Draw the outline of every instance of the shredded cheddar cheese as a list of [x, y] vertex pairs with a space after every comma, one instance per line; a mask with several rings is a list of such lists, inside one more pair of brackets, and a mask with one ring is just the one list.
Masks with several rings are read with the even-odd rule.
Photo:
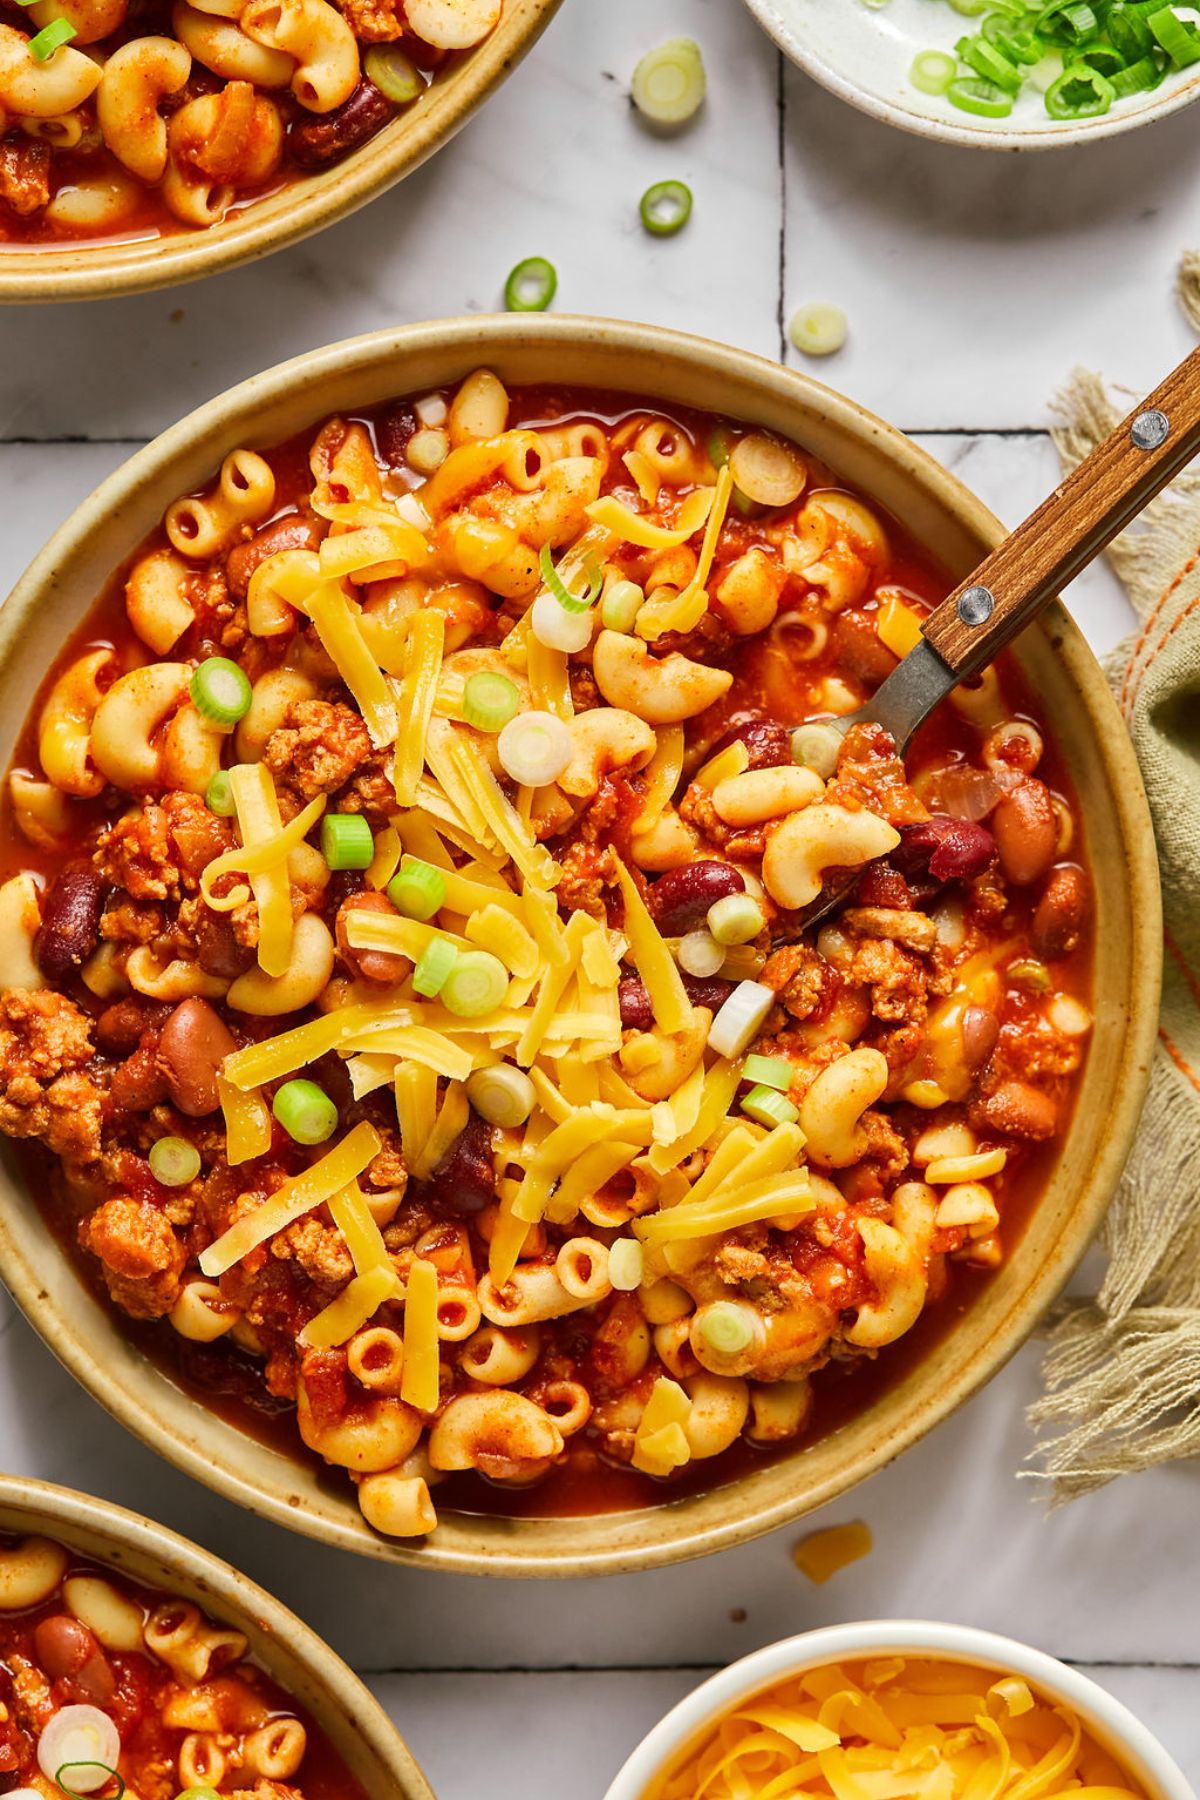
[[329, 1200], [361, 1175], [382, 1146], [377, 1131], [365, 1121], [353, 1127], [337, 1146], [298, 1176], [292, 1178], [254, 1210], [243, 1215], [198, 1258], [201, 1272], [211, 1279], [219, 1276], [296, 1220]]
[[400, 682], [397, 709], [396, 755], [393, 776], [393, 786], [400, 806], [415, 806], [424, 758], [424, 745], [432, 715], [442, 661], [445, 626], [444, 615], [434, 610], [422, 610], [408, 620], [404, 672]]
[[677, 966], [666, 944], [653, 921], [634, 880], [619, 857], [613, 852], [618, 883], [625, 903], [625, 928], [638, 972], [646, 986], [658, 1026], [668, 1034], [685, 1031], [692, 1025], [694, 1013]]
[[695, 574], [684, 590], [660, 600], [652, 597], [639, 611], [635, 625], [637, 636], [653, 641], [668, 632], [686, 633], [694, 630], [708, 608], [707, 584], [720, 534], [733, 490], [733, 475], [729, 465], [725, 464], [720, 470]]
[[[281, 819], [273, 778], [264, 763], [236, 764], [230, 771], [231, 790], [244, 851], [262, 853], [251, 858], [263, 866], [247, 871], [259, 915], [258, 964], [268, 976], [281, 976], [289, 966], [293, 939], [293, 919], [287, 861], [288, 846]], [[313, 820], [324, 809], [313, 802]]]
[[863, 1521], [855, 1521], [847, 1524], [831, 1527], [809, 1533], [796, 1544], [792, 1552], [795, 1564], [815, 1585], [824, 1584], [843, 1568], [868, 1556], [873, 1548], [873, 1539], [869, 1528]]
[[[224, 852], [207, 864], [201, 875], [200, 887], [205, 903], [211, 910], [221, 913], [233, 912], [250, 897], [244, 887], [235, 888], [226, 896], [216, 896], [211, 889], [217, 877], [235, 871], [249, 876], [265, 874], [283, 863], [301, 843], [325, 810], [325, 796], [318, 796], [287, 824], [251, 845]], [[273, 782], [269, 799], [264, 786], [263, 810], [268, 815], [274, 792]], [[239, 777], [239, 784], [247, 789], [247, 806], [252, 809], [255, 804], [249, 785]], [[257, 819], [251, 828], [258, 831]]]
[[716, 493], [716, 488], [698, 488], [688, 495], [680, 507], [677, 525], [673, 528], [659, 525], [634, 512], [610, 495], [603, 496], [588, 506], [585, 511], [593, 522], [606, 528], [619, 540], [650, 550], [665, 550], [684, 544], [705, 524], [713, 505]]
[[401, 1398], [419, 1411], [430, 1413], [437, 1411], [439, 1399], [439, 1341], [437, 1328], [438, 1276], [433, 1262], [418, 1258], [412, 1262], [406, 1287], [403, 1342], [404, 1352]]
[[262, 1099], [255, 1091], [244, 1092], [219, 1075], [218, 1092], [226, 1129], [226, 1154], [229, 1165], [234, 1167], [265, 1154], [271, 1146], [272, 1130], [270, 1111]]
[[354, 1277], [328, 1305], [310, 1321], [299, 1334], [299, 1343], [314, 1349], [330, 1349], [345, 1343], [369, 1322], [383, 1302], [395, 1292], [397, 1284], [394, 1271], [375, 1268]]
[[382, 1234], [368, 1207], [358, 1183], [353, 1182], [329, 1201], [329, 1210], [350, 1251], [356, 1272], [360, 1277], [374, 1270], [381, 1270], [391, 1274], [395, 1287], [400, 1285], [387, 1251]]
[[690, 1461], [690, 1451], [684, 1428], [690, 1416], [691, 1403], [684, 1389], [672, 1379], [658, 1378], [635, 1431], [632, 1465], [642, 1473], [663, 1477]]

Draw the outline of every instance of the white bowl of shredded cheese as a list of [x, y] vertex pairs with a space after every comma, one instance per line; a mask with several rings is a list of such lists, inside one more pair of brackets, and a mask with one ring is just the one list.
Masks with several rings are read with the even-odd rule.
[[1059, 1660], [1019, 1642], [971, 1627], [923, 1621], [887, 1620], [825, 1627], [772, 1644], [734, 1663], [705, 1682], [672, 1709], [635, 1750], [609, 1787], [605, 1800], [707, 1800], [757, 1800], [758, 1794], [864, 1795], [905, 1792], [937, 1800], [959, 1800], [964, 1793], [1051, 1795], [1073, 1787], [1112, 1800], [1196, 1800], [1183, 1772], [1143, 1724], [1102, 1687]]

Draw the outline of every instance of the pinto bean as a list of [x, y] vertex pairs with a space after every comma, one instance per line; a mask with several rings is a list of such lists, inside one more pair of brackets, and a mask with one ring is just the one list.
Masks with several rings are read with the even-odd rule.
[[286, 140], [292, 157], [300, 166], [311, 169], [324, 167], [339, 161], [373, 137], [395, 114], [396, 108], [373, 83], [363, 78], [344, 104], [328, 113], [307, 119], [293, 126]]
[[98, 1047], [108, 1055], [128, 1055], [137, 1048], [146, 1032], [163, 1024], [170, 1013], [170, 1004], [140, 995], [130, 995], [105, 1008], [96, 1022], [96, 1039]]
[[338, 910], [335, 929], [337, 948], [342, 959], [353, 973], [371, 981], [388, 984], [402, 981], [413, 966], [411, 960], [397, 953], [353, 948], [348, 943], [346, 926], [349, 913], [353, 911], [374, 912], [395, 917], [399, 915], [384, 893], [364, 891], [344, 900]]
[[982, 824], [936, 813], [926, 822], [902, 828], [901, 843], [893, 853], [892, 859], [906, 875], [927, 871], [935, 881], [970, 880], [982, 873], [996, 857], [996, 840]]
[[650, 886], [649, 906], [660, 931], [667, 936], [681, 936], [703, 924], [710, 908], [717, 901], [745, 890], [745, 882], [741, 873], [729, 863], [706, 859], [666, 871]]
[[40, 969], [49, 982], [63, 984], [74, 975], [98, 944], [105, 889], [105, 884], [90, 862], [80, 860], [68, 863], [61, 869], [43, 900], [41, 924], [34, 941], [34, 954]]
[[235, 1039], [215, 1009], [203, 999], [189, 998], [174, 1008], [162, 1031], [157, 1054], [158, 1066], [165, 1076], [172, 1101], [188, 1117], [201, 1117], [215, 1111], [219, 1104], [217, 1075], [225, 1057], [237, 1048]]
[[239, 544], [230, 552], [226, 562], [226, 574], [230, 590], [238, 598], [245, 598], [253, 572], [269, 557], [283, 551], [298, 549], [316, 550], [323, 534], [315, 516], [294, 512], [280, 517], [258, 530], [247, 542]]
[[492, 1147], [491, 1129], [480, 1116], [472, 1112], [465, 1128], [436, 1169], [433, 1178], [440, 1199], [457, 1212], [478, 1213], [495, 1199], [495, 1174]]
[[1060, 865], [1052, 870], [1034, 913], [1031, 930], [1031, 941], [1036, 954], [1043, 959], [1050, 960], [1064, 956], [1077, 946], [1089, 903], [1087, 883], [1082, 871], [1074, 865]]
[[741, 720], [725, 734], [714, 747], [712, 754], [716, 754], [736, 742], [744, 742], [750, 757], [748, 768], [753, 769], [783, 765], [792, 761], [790, 728], [779, 722], [757, 717]]
[[147, 1112], [167, 1098], [170, 1091], [166, 1074], [159, 1065], [157, 1042], [140, 1046], [114, 1070], [110, 1089], [112, 1105], [120, 1112], [130, 1114]]
[[1016, 1137], [1037, 1140], [1045, 1139], [1054, 1135], [1058, 1121], [1057, 1105], [1050, 1096], [1026, 1083], [1014, 1081], [1003, 1083], [971, 1109], [972, 1122]]
[[999, 1034], [999, 1019], [995, 1013], [986, 1008], [972, 1005], [967, 1007], [963, 1014], [961, 1031], [964, 1060], [969, 1070], [974, 1073], [984, 1066], [994, 1050]]
[[1039, 879], [1051, 865], [1057, 845], [1058, 822], [1047, 787], [1039, 779], [1029, 779], [998, 801], [990, 818], [1003, 872], [1014, 884], [1025, 885]]

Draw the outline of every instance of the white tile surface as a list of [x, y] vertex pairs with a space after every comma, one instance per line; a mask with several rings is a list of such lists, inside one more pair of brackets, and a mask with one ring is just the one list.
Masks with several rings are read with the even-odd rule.
[[[0, 314], [0, 594], [72, 507], [141, 440], [231, 381], [307, 346], [395, 321], [497, 306], [505, 272], [523, 254], [548, 254], [560, 268], [559, 306], [665, 321], [778, 355], [780, 306], [828, 296], [846, 307], [853, 327], [848, 351], [817, 371], [924, 439], [1009, 524], [1027, 514], [1056, 481], [1047, 402], [1077, 360], [1147, 384], [1190, 344], [1169, 292], [1174, 263], [1193, 230], [1200, 138], [1191, 117], [1079, 158], [1008, 160], [934, 149], [888, 133], [788, 72], [734, 0], [569, 0], [560, 17], [511, 84], [445, 154], [356, 218], [281, 257], [206, 285], [130, 302]], [[88, 1489], [159, 1517], [228, 1556], [287, 1598], [371, 1678], [446, 1800], [592, 1800], [651, 1723], [709, 1667], [805, 1626], [857, 1616], [938, 1616], [994, 1627], [1086, 1664], [1155, 1728], [1195, 1780], [1200, 1774], [1196, 1522], [1200, 1471], [1157, 1471], [1047, 1518], [1031, 1485], [1015, 1479], [1029, 1443], [1021, 1417], [1037, 1386], [1037, 1348], [1028, 1348], [972, 1407], [817, 1523], [864, 1517], [876, 1536], [873, 1556], [816, 1590], [792, 1566], [793, 1529], [700, 1565], [600, 1583], [512, 1586], [380, 1569], [291, 1538], [228, 1507], [145, 1452], [80, 1392], [0, 1294], [0, 1465]], [[697, 127], [672, 140], [645, 133], [628, 109], [626, 77], [644, 47], [682, 29], [705, 45], [711, 98]], [[679, 240], [651, 243], [633, 220], [639, 193], [665, 175], [686, 178], [696, 191], [695, 219]], [[1129, 610], [1106, 569], [1078, 582], [1069, 599], [1095, 648], [1106, 649], [1125, 631]], [[503, 1754], [514, 1741], [538, 1746], [536, 1756]]]

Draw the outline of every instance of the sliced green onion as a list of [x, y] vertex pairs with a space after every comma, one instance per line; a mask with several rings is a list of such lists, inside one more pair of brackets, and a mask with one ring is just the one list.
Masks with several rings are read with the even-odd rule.
[[693, 210], [693, 196], [689, 187], [679, 180], [667, 180], [652, 185], [643, 195], [639, 205], [639, 212], [644, 228], [654, 236], [675, 236], [687, 223]]
[[520, 693], [515, 683], [502, 673], [487, 671], [478, 671], [470, 676], [465, 683], [463, 695], [463, 716], [469, 725], [489, 733], [497, 733], [516, 715], [520, 705]]
[[320, 841], [321, 853], [330, 870], [337, 872], [368, 869], [374, 857], [374, 840], [368, 821], [360, 814], [326, 814], [322, 819]]
[[919, 53], [914, 59], [910, 69], [909, 78], [913, 86], [922, 93], [934, 96], [943, 96], [958, 73], [956, 59], [945, 52], [930, 50]]
[[252, 688], [248, 676], [237, 664], [226, 658], [212, 657], [202, 662], [191, 677], [189, 691], [192, 702], [205, 719], [223, 729], [231, 729], [246, 715], [252, 703]]
[[497, 1008], [503, 1001], [509, 986], [508, 973], [498, 958], [486, 951], [470, 951], [460, 955], [441, 992], [442, 1002], [449, 1011], [460, 1017], [470, 1018], [479, 1017]]
[[520, 714], [504, 727], [497, 741], [497, 752], [501, 765], [512, 780], [523, 786], [542, 787], [554, 781], [570, 763], [573, 747], [571, 734], [565, 723], [553, 714], [543, 711], [529, 711]]
[[446, 938], [433, 938], [421, 954], [414, 968], [412, 980], [414, 989], [422, 997], [433, 998], [439, 995], [457, 961], [459, 953]]
[[1022, 84], [1021, 71], [992, 44], [981, 36], [961, 38], [956, 47], [959, 57], [984, 80], [1014, 96], [1018, 93]]
[[985, 16], [981, 29], [984, 38], [1012, 62], [1028, 66], [1035, 65], [1041, 58], [1043, 47], [1035, 32], [1004, 14], [994, 12]]
[[727, 947], [748, 942], [758, 936], [766, 922], [760, 903], [750, 895], [742, 893], [728, 895], [712, 904], [707, 915], [708, 930], [717, 943]]
[[631, 83], [632, 99], [639, 112], [654, 124], [677, 126], [692, 117], [703, 101], [706, 89], [706, 76], [702, 54], [694, 39], [678, 37], [666, 41], [644, 55], [635, 68]]
[[1150, 14], [1146, 19], [1149, 29], [1177, 69], [1188, 66], [1200, 60], [1200, 34], [1195, 25], [1180, 18], [1170, 5]]
[[364, 75], [395, 105], [406, 105], [417, 99], [424, 89], [424, 84], [414, 64], [395, 43], [376, 44], [368, 49], [363, 60]]
[[563, 607], [549, 589], [544, 589], [536, 596], [529, 614], [531, 634], [540, 644], [567, 654], [580, 653], [590, 645], [595, 621], [593, 611], [572, 612]]
[[316, 1083], [304, 1078], [295, 1078], [284, 1083], [275, 1094], [271, 1109], [275, 1118], [292, 1139], [301, 1144], [311, 1146], [325, 1142], [332, 1134], [338, 1125], [338, 1110], [334, 1102]]
[[750, 980], [741, 981], [718, 1011], [709, 1030], [708, 1045], [717, 1054], [730, 1059], [741, 1055], [757, 1035], [776, 1002], [776, 995], [769, 986]]
[[733, 439], [727, 427], [718, 426], [710, 434], [707, 446], [709, 458], [715, 470], [719, 471], [729, 460], [733, 447]]
[[37, 33], [28, 43], [28, 49], [30, 56], [39, 61], [48, 61], [58, 50], [77, 36], [76, 28], [64, 18], [60, 17], [53, 20]]
[[473, 1073], [467, 1080], [466, 1091], [469, 1102], [485, 1121], [503, 1129], [515, 1129], [526, 1122], [531, 1115], [536, 1101], [536, 1092], [529, 1075], [509, 1063], [500, 1063]]
[[752, 1054], [746, 1060], [742, 1070], [742, 1080], [787, 1093], [790, 1087], [794, 1072], [792, 1064], [785, 1058], [774, 1057]]
[[846, 314], [838, 307], [828, 302], [812, 302], [793, 312], [788, 328], [790, 340], [797, 350], [809, 356], [823, 356], [834, 354], [844, 346], [848, 333]]
[[1115, 92], [1110, 80], [1084, 63], [1076, 62], [1068, 65], [1045, 95], [1046, 108], [1051, 117], [1060, 120], [1071, 120], [1102, 116], [1110, 110], [1115, 98]]
[[699, 1323], [701, 1336], [710, 1349], [722, 1356], [736, 1356], [751, 1346], [755, 1335], [753, 1323], [747, 1315], [749, 1310], [745, 1305], [727, 1301], [717, 1301], [705, 1308]]
[[231, 779], [228, 770], [221, 769], [211, 779], [205, 792], [205, 803], [209, 810], [222, 819], [235, 816], [236, 808], [233, 798]]
[[1012, 95], [986, 81], [959, 77], [946, 89], [946, 98], [960, 110], [979, 117], [1000, 118], [1009, 116], [1014, 108]]
[[169, 1136], [157, 1140], [150, 1148], [148, 1159], [152, 1174], [159, 1183], [168, 1187], [184, 1187], [196, 1178], [201, 1168], [201, 1156], [194, 1144], [179, 1136]]
[[600, 610], [601, 622], [606, 629], [624, 633], [631, 632], [644, 600], [644, 590], [637, 584], [628, 580], [617, 580], [605, 593]]
[[1071, 46], [1078, 45], [1096, 32], [1099, 23], [1091, 5], [1085, 0], [1051, 0], [1037, 16], [1034, 25], [1035, 32]]
[[608, 1272], [613, 1288], [620, 1292], [632, 1292], [641, 1285], [644, 1275], [644, 1254], [641, 1244], [631, 1238], [619, 1238], [610, 1246]]
[[510, 311], [545, 311], [554, 299], [557, 289], [557, 272], [553, 264], [543, 257], [530, 257], [514, 266], [507, 279], [504, 291], [505, 310]]
[[1163, 69], [1150, 57], [1144, 57], [1115, 72], [1110, 78], [1116, 99], [1126, 98], [1135, 93], [1155, 89], [1163, 80]]
[[684, 935], [677, 948], [676, 959], [680, 967], [689, 974], [702, 980], [717, 974], [723, 965], [726, 957], [726, 948], [715, 939], [709, 930], [701, 928]]
[[400, 913], [407, 917], [426, 922], [439, 910], [445, 901], [446, 885], [442, 871], [432, 865], [411, 856], [403, 856], [399, 870], [386, 887], [387, 897]]
[[798, 1108], [782, 1093], [765, 1085], [757, 1085], [741, 1100], [741, 1109], [748, 1117], [767, 1127], [795, 1122], [799, 1116]]
[[193, 1787], [182, 1791], [175, 1800], [223, 1800], [222, 1796], [214, 1789], [210, 1787]]
[[566, 586], [554, 565], [549, 544], [544, 544], [539, 553], [539, 566], [543, 581], [553, 596], [566, 611], [575, 614], [586, 612], [593, 606], [601, 591], [603, 580], [602, 573], [594, 560], [590, 560], [584, 571], [584, 577], [588, 584], [581, 595], [575, 594]]
[[792, 757], [796, 763], [810, 768], [824, 779], [828, 779], [836, 769], [844, 741], [843, 733], [835, 726], [825, 721], [812, 721], [796, 728], [791, 734], [790, 743]]

